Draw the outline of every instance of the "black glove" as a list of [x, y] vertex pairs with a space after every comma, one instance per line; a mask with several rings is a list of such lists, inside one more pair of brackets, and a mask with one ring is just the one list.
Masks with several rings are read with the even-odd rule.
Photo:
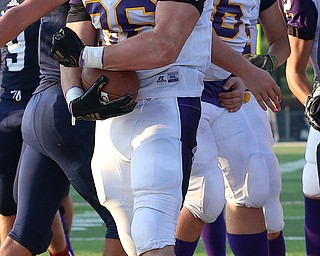
[[79, 67], [80, 63], [79, 64], [81, 53], [84, 47], [84, 45], [78, 36], [74, 31], [67, 27], [63, 27], [57, 32], [53, 35], [52, 42], [52, 47], [51, 51], [53, 55], [55, 60], [61, 64], [67, 67]]
[[103, 120], [112, 117], [123, 115], [132, 112], [135, 106], [136, 106], [136, 102], [132, 101], [132, 95], [127, 95], [122, 97], [116, 100], [106, 101], [106, 97], [102, 98], [101, 93], [101, 88], [107, 84], [108, 80], [106, 76], [101, 76], [92, 86], [86, 93], [79, 97], [73, 100], [69, 104], [69, 111], [76, 119], [81, 120], [93, 121], [98, 120]]
[[305, 108], [304, 114], [308, 121], [311, 126], [315, 129], [319, 131], [320, 131], [320, 86], [318, 82], [314, 87], [313, 89], [306, 99]]
[[265, 70], [270, 73], [275, 70], [276, 70], [278, 63], [277, 64], [277, 59], [273, 56], [268, 54], [264, 55], [260, 55], [254, 54], [252, 55], [250, 55], [247, 57], [250, 62], [256, 66], [260, 68]]

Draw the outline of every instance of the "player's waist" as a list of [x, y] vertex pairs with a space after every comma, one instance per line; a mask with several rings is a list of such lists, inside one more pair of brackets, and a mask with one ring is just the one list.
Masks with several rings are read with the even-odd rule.
[[203, 82], [204, 74], [198, 70], [186, 67], [172, 67], [152, 76], [153, 77], [143, 78], [139, 77], [140, 83], [140, 88], [138, 96], [138, 99], [153, 98], [176, 97], [200, 97], [203, 89]]
[[0, 98], [3, 99], [11, 99], [15, 101], [20, 101], [24, 100], [25, 101], [29, 100], [32, 96], [34, 90], [24, 90], [12, 88], [0, 88]]

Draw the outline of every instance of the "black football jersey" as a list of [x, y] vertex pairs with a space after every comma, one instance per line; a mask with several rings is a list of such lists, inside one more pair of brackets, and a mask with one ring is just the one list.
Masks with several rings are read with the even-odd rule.
[[[39, 82], [38, 48], [39, 22], [38, 21], [28, 27], [13, 40], [7, 43], [6, 46], [1, 48], [1, 64], [0, 85], [3, 90], [10, 90], [33, 91], [38, 86]], [[14, 6], [18, 5], [23, 1], [17, 1], [15, 0], [8, 3], [1, 12], [4, 12], [10, 8], [14, 8]]]

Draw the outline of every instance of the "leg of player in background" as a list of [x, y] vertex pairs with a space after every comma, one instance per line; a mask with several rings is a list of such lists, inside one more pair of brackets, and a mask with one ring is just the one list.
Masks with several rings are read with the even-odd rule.
[[242, 107], [250, 124], [253, 124], [255, 134], [259, 138], [258, 142], [260, 151], [263, 155], [267, 166], [269, 177], [269, 195], [264, 207], [265, 220], [268, 233], [269, 252], [269, 256], [284, 256], [286, 251], [284, 237], [282, 231], [284, 227], [284, 222], [283, 211], [280, 199], [281, 187], [282, 187], [280, 167], [278, 160], [274, 152], [273, 147], [274, 140], [268, 116], [266, 112], [262, 110], [253, 96], [251, 94], [250, 101], [243, 105]]
[[[193, 255], [198, 244], [198, 243], [202, 229], [204, 225], [204, 223], [201, 219], [197, 218], [195, 218], [191, 212], [187, 209], [184, 207], [181, 212], [179, 218], [177, 228], [176, 238], [175, 253], [178, 256], [182, 255], [187, 256], [191, 256]], [[186, 225], [186, 223], [192, 223], [192, 225]], [[186, 234], [190, 234], [187, 237]]]
[[[176, 243], [175, 250], [176, 256], [192, 256], [197, 246], [204, 224], [214, 222], [223, 211], [223, 208], [225, 204], [224, 187], [224, 182], [222, 172], [218, 165], [217, 154], [217, 150], [214, 138], [211, 131], [210, 124], [207, 119], [202, 116], [199, 124], [197, 136], [197, 150], [195, 154], [187, 193], [185, 199], [183, 208], [179, 216], [176, 234]], [[222, 256], [225, 254], [221, 254], [218, 256]]]
[[63, 228], [64, 229], [65, 239], [67, 243], [69, 252], [71, 256], [74, 256], [74, 254], [71, 243], [70, 238], [71, 229], [72, 225], [73, 215], [73, 206], [71, 196], [69, 192], [68, 191], [68, 195], [63, 200], [59, 209], [60, 217]]
[[320, 249], [320, 218], [318, 217], [320, 210], [320, 199], [310, 198], [306, 196], [304, 197], [305, 209], [305, 223], [304, 221], [305, 229], [305, 235], [306, 251], [306, 255], [319, 255]]
[[234, 255], [241, 256], [267, 255], [268, 248], [267, 239], [267, 235], [262, 208], [250, 208], [242, 206], [237, 206], [228, 203], [226, 209], [227, 235], [230, 247], [234, 254]]
[[304, 193], [305, 221], [304, 225], [305, 233], [306, 255], [319, 255], [320, 249], [320, 221], [319, 217], [320, 209], [320, 195], [319, 174], [320, 152], [320, 133], [312, 127], [310, 127], [305, 154], [306, 163], [304, 167], [302, 175], [303, 193]]
[[69, 192], [68, 194], [62, 202], [61, 205], [60, 210], [61, 218], [63, 218], [63, 223], [64, 221], [66, 225], [65, 228], [65, 232], [67, 232], [69, 236], [70, 236], [73, 219], [73, 204], [71, 196]]
[[205, 224], [201, 234], [207, 256], [221, 256], [226, 255], [226, 225], [224, 216], [224, 212], [222, 212], [219, 216], [214, 222]]
[[13, 225], [15, 219], [15, 215], [6, 216], [4, 215], [0, 215], [0, 244], [2, 244]]
[[53, 232], [53, 236], [50, 244], [48, 248], [48, 249], [50, 256], [69, 256], [68, 249], [68, 245], [65, 239], [65, 235], [63, 225], [61, 221], [60, 215], [59, 211], [58, 211], [55, 216], [52, 225]]

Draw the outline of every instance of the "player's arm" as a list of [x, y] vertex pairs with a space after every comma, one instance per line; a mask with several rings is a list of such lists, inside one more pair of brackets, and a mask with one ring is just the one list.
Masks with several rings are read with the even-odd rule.
[[[96, 36], [96, 31], [94, 27], [92, 25], [91, 20], [81, 20], [83, 21], [73, 22], [69, 22], [68, 21], [67, 26], [75, 32], [81, 40], [84, 45], [92, 46], [95, 44]], [[68, 91], [69, 87], [78, 86], [76, 87], [82, 88], [81, 75], [82, 68], [68, 68], [61, 65], [60, 67], [61, 73], [61, 84], [62, 88], [65, 93]], [[70, 101], [72, 99], [66, 99]], [[81, 93], [81, 91], [78, 92]]]
[[286, 77], [288, 85], [291, 91], [304, 106], [304, 104], [308, 95], [311, 91], [312, 87], [307, 77], [306, 70], [311, 53], [313, 40], [307, 40], [301, 39], [297, 37], [289, 35], [289, 40], [291, 48], [291, 53], [287, 61], [286, 70]]
[[185, 42], [191, 33], [200, 15], [199, 11], [192, 5], [188, 3], [172, 1], [158, 1], [156, 8], [155, 15], [156, 24], [153, 30], [139, 34], [111, 47], [105, 47], [104, 51], [103, 66], [104, 69], [120, 70], [135, 70], [150, 69], [164, 66], [174, 62], [177, 58]]
[[293, 1], [288, 4], [284, 4], [283, 8], [287, 18], [288, 27], [287, 31], [291, 48], [291, 53], [287, 61], [286, 72], [286, 76], [288, 85], [293, 94], [297, 97], [300, 102], [304, 105], [308, 95], [311, 91], [311, 85], [306, 74], [306, 70], [312, 51], [312, 45], [315, 37], [318, 24], [317, 23], [319, 12], [313, 0], [304, 0], [302, 1]]
[[281, 13], [277, 0], [273, 5], [266, 9], [260, 12], [259, 19], [261, 24], [269, 46], [268, 54], [276, 58], [276, 66], [272, 68], [274, 70], [285, 62], [290, 54], [290, 49], [289, 42], [287, 34], [287, 28], [282, 12]]
[[30, 25], [48, 13], [64, 3], [68, 0], [26, 0], [18, 6], [11, 8], [1, 17], [0, 22], [0, 30], [1, 34], [0, 39], [0, 47], [4, 46], [8, 42], [15, 38], [24, 30]]
[[256, 67], [241, 55], [236, 52], [219, 39], [217, 35], [213, 32], [212, 52], [211, 61], [215, 64], [230, 72], [239, 77], [243, 80], [248, 88], [253, 94], [261, 107], [266, 111], [268, 106], [274, 112], [281, 110], [280, 104], [281, 100], [281, 91], [279, 87], [275, 82], [268, 72]]
[[[158, 68], [173, 63], [177, 58], [184, 44], [194, 28], [197, 22], [203, 7], [203, 1], [191, 0], [168, 1], [160, 0], [157, 3], [155, 13], [155, 26], [152, 30], [145, 32], [139, 34], [121, 42], [110, 46], [98, 47], [84, 47], [83, 51], [80, 56], [75, 56], [75, 59], [81, 59], [76, 65], [81, 65], [86, 67], [99, 68], [111, 70], [140, 70]], [[56, 40], [54, 44], [54, 51], [64, 50], [66, 46], [70, 46], [70, 42], [66, 42], [62, 40]]]
[[[87, 92], [83, 92], [81, 77], [82, 68], [78, 67], [67, 68], [61, 65], [61, 85], [63, 89], [70, 113], [77, 119], [88, 120], [100, 120], [115, 116], [123, 115], [132, 111], [137, 103], [132, 102], [132, 98], [129, 94], [117, 100], [105, 102], [101, 99], [100, 94], [102, 86], [109, 84], [107, 78], [103, 77], [97, 80]], [[71, 10], [74, 12], [70, 12], [68, 18], [67, 27], [71, 29], [72, 33], [68, 36], [75, 36], [79, 45], [86, 45], [93, 46], [96, 42], [96, 30], [93, 26], [90, 18], [82, 5], [72, 5]], [[74, 18], [73, 13], [77, 13], [78, 17]]]

